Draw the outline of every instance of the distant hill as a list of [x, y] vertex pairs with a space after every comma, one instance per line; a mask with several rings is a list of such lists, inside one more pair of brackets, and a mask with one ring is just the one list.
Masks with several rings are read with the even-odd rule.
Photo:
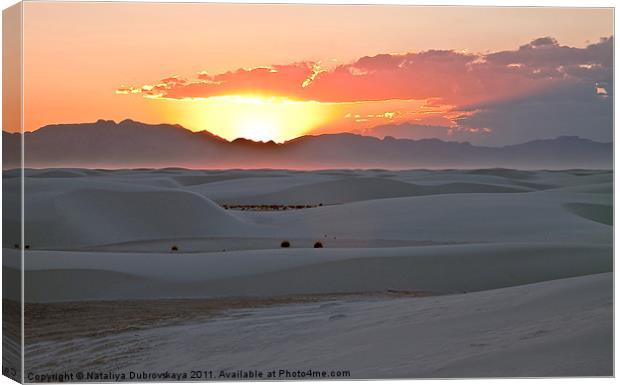
[[[613, 145], [576, 137], [559, 137], [555, 139], [537, 140], [521, 144], [499, 147], [474, 146], [467, 142], [451, 142], [434, 139], [411, 140], [388, 137], [383, 139], [346, 133], [300, 137], [282, 144], [255, 142], [241, 138], [230, 142], [206, 131], [192, 132], [178, 125], [150, 125], [127, 119], [121, 122], [101, 120], [94, 123], [50, 125], [24, 134], [26, 167], [77, 167], [100, 168], [175, 167], [202, 168], [281, 168], [304, 169], [335, 168], [485, 168], [556, 169], [580, 168], [609, 169], [613, 167]], [[3, 132], [3, 169], [19, 167], [20, 134]]]

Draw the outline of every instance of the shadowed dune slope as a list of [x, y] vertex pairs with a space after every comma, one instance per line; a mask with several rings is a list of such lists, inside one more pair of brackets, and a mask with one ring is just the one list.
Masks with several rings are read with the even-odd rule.
[[[362, 249], [333, 249], [328, 253], [315, 249], [264, 250], [217, 253], [129, 253], [28, 251], [26, 267], [28, 271], [26, 293], [26, 301], [52, 301], [94, 299], [228, 296], [275, 296], [279, 295], [384, 291], [389, 289], [426, 291], [440, 293], [484, 290], [575, 276], [612, 271], [612, 248], [608, 246], [596, 246], [584, 244], [533, 244], [488, 244]], [[6, 268], [17, 268], [18, 252], [5, 249], [8, 264], [12, 259], [16, 262]], [[90, 286], [88, 292], [79, 289], [84, 285]]]
[[580, 203], [566, 203], [564, 206], [567, 210], [579, 216], [593, 221], [611, 226], [613, 225], [613, 206], [604, 205], [600, 204]]
[[27, 170], [26, 175], [33, 178], [67, 178], [84, 177], [88, 175], [81, 171], [76, 170], [64, 169], [57, 169], [55, 170], [45, 170], [38, 172], [39, 171]]
[[365, 178], [350, 178], [321, 182], [308, 185], [291, 187], [277, 192], [234, 199], [225, 202], [235, 204], [336, 204], [367, 200], [389, 198], [443, 194], [470, 193], [505, 193], [530, 191], [529, 189], [495, 185], [471, 183], [448, 183], [440, 185], [418, 185], [385, 178], [367, 177]]
[[570, 213], [561, 204], [575, 202], [605, 204], [609, 199], [605, 195], [585, 196], [581, 194], [541, 192], [506, 194], [453, 194], [360, 201], [341, 205], [321, 207], [305, 210], [297, 210], [274, 213], [246, 213], [259, 221], [281, 229], [284, 234], [327, 234], [331, 237], [341, 238], [345, 237], [395, 239], [410, 239], [457, 242], [546, 242], [550, 241], [604, 243], [611, 242], [613, 234], [609, 227]]
[[47, 207], [47, 213], [35, 213], [39, 217], [32, 216], [26, 226], [27, 241], [35, 247], [71, 247], [122, 242], [136, 240], [164, 239], [179, 237], [203, 237], [220, 234], [229, 231], [243, 232], [245, 226], [244, 222], [206, 198], [190, 192], [169, 190], [125, 191], [98, 189], [79, 189], [56, 195], [53, 199], [53, 210]]
[[[228, 174], [221, 174], [199, 175], [182, 175], [171, 177], [181, 185], [186, 186], [191, 186], [223, 181], [239, 179], [254, 177], [259, 177], [262, 175], [254, 175], [251, 173], [232, 173]], [[264, 175], [264, 177], [278, 177], [282, 175]]]

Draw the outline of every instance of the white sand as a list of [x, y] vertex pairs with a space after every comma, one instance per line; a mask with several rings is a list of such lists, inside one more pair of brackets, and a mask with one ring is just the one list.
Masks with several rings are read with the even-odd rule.
[[[271, 170], [244, 171], [140, 170], [66, 170], [26, 170], [26, 243], [30, 246], [25, 265], [38, 278], [26, 283], [27, 300], [54, 301], [70, 299], [177, 296], [266, 295], [381, 290], [392, 288], [446, 292], [481, 290], [573, 276], [611, 271], [612, 227], [605, 223], [605, 211], [613, 203], [611, 194], [588, 191], [587, 187], [611, 182], [611, 173], [581, 171], [525, 172], [511, 170], [427, 171], [338, 170], [314, 172]], [[204, 194], [228, 194], [237, 189], [231, 196], [250, 202], [255, 193], [305, 202], [316, 195], [335, 197], [348, 203], [301, 210], [262, 212], [225, 210]], [[8, 225], [5, 231], [5, 266], [17, 268], [17, 251], [9, 248], [19, 240]], [[5, 178], [5, 200], [18, 200], [19, 178]], [[376, 198], [386, 194], [414, 194], [431, 187], [435, 195]], [[107, 282], [114, 273], [126, 274], [117, 288]], [[522, 193], [524, 182], [545, 187]], [[286, 250], [279, 247], [282, 240], [290, 240], [292, 247]], [[471, 187], [488, 189], [487, 193], [471, 193]], [[9, 221], [18, 215], [18, 210], [6, 213]], [[90, 290], [76, 289], [88, 281]], [[325, 248], [311, 249], [318, 240]]]
[[350, 370], [352, 378], [534, 376], [611, 376], [613, 371], [612, 274], [608, 273], [473, 293], [436, 297], [374, 301], [335, 300], [328, 302], [248, 310], [236, 310], [210, 321], [131, 332], [99, 338], [70, 340], [59, 343], [42, 342], [27, 346], [26, 361], [34, 370], [43, 372], [60, 367], [67, 370], [88, 370], [124, 372], [135, 371], [154, 371], [213, 370], [217, 376], [220, 370]]
[[[419, 186], [393, 179], [425, 178], [425, 172], [418, 171], [386, 174], [384, 181], [371, 171], [353, 173], [361, 178], [323, 173], [292, 173], [280, 171], [233, 171], [234, 178], [196, 185], [179, 185], [175, 177], [205, 177], [205, 171], [152, 172], [138, 171], [98, 172], [92, 176], [61, 178], [56, 170], [53, 178], [31, 177], [26, 179], [26, 201], [25, 205], [27, 242], [34, 249], [70, 249], [137, 241], [156, 241], [167, 239], [173, 245], [178, 239], [226, 237], [236, 240], [230, 243], [238, 248], [239, 238], [300, 239], [316, 240], [323, 239], [426, 241], [438, 243], [469, 242], [537, 242], [610, 243], [612, 238], [612, 227], [590, 221], [567, 209], [565, 203], [595, 204], [612, 207], [612, 194], [562, 190], [572, 178], [574, 186], [587, 186], [591, 181], [596, 187], [604, 179], [611, 181], [610, 174], [578, 176], [556, 172], [530, 173], [528, 179], [548, 186], [548, 190], [514, 193], [505, 191], [520, 191], [524, 188], [481, 183], [490, 176], [463, 173], [471, 182], [454, 184], [448, 181], [454, 172], [448, 173], [443, 185]], [[249, 204], [256, 195], [254, 188], [273, 202], [277, 198], [289, 203], [316, 203], [317, 198], [350, 203], [304, 210], [272, 213], [226, 211], [215, 205], [214, 200], [224, 201], [220, 194]], [[4, 187], [8, 206], [17, 207], [19, 178], [5, 179]], [[10, 247], [19, 240], [18, 227], [9, 225], [5, 231], [4, 246]], [[6, 213], [7, 222], [17, 224], [19, 211]], [[436, 195], [395, 197], [401, 195], [416, 195], [421, 190]], [[48, 175], [51, 171], [28, 171], [33, 175]], [[472, 176], [482, 178], [478, 183], [473, 183]], [[227, 174], [215, 173], [218, 178], [225, 178]], [[471, 193], [485, 188], [487, 193]], [[214, 250], [207, 242], [204, 250]], [[330, 182], [316, 180], [331, 177]], [[214, 191], [214, 186], [225, 187]]]
[[[51, 365], [45, 354], [63, 348], [62, 360], [68, 370], [75, 364], [82, 369], [91, 364], [78, 360], [95, 348], [97, 367], [162, 368], [165, 359], [177, 369], [194, 362], [210, 368], [316, 367], [352, 370], [354, 377], [428, 376], [611, 375], [611, 272], [613, 268], [612, 173], [579, 170], [527, 172], [511, 170], [434, 171], [336, 170], [305, 172], [278, 170], [195, 171], [179, 169], [151, 170], [58, 170], [27, 170], [25, 203], [26, 221], [26, 301], [52, 302], [69, 300], [233, 296], [259, 296], [411, 290], [453, 295], [418, 299], [351, 302], [343, 300], [334, 304], [294, 305], [257, 310], [203, 324], [141, 331], [132, 342], [145, 348], [132, 365], [116, 359], [113, 346], [123, 335], [80, 341], [28, 347], [35, 366]], [[19, 242], [19, 209], [5, 212], [3, 259], [5, 279], [14, 279], [20, 264], [15, 244]], [[327, 204], [317, 208], [271, 212], [223, 210], [222, 203], [265, 204]], [[19, 178], [9, 171], [2, 182], [6, 207], [19, 207]], [[291, 241], [292, 248], [279, 248], [282, 240]], [[311, 248], [319, 240], [324, 248]]]
[[[443, 293], [483, 290], [573, 276], [612, 271], [611, 247], [573, 244], [523, 244], [483, 244], [390, 248], [352, 249], [308, 249], [237, 251], [221, 253], [134, 253], [35, 251], [27, 251], [27, 281], [35, 283], [26, 285], [26, 301], [51, 301], [93, 299], [222, 296], [236, 296], [240, 295], [263, 296], [322, 293], [384, 291], [389, 289], [429, 291]], [[6, 250], [5, 265], [14, 268], [18, 268], [16, 251]]]
[[472, 193], [504, 193], [529, 191], [528, 189], [497, 185], [474, 183], [447, 183], [439, 185], [421, 185], [377, 177], [362, 177], [360, 178], [350, 178], [291, 187], [273, 193], [250, 196], [239, 199], [221, 198], [223, 202], [236, 204], [338, 204], [366, 200], [400, 197], [445, 194]]

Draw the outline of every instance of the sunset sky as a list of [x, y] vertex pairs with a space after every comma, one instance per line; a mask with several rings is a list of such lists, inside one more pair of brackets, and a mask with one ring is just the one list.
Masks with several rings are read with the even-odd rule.
[[230, 140], [240, 137], [281, 142], [305, 134], [351, 132], [369, 135], [468, 141], [478, 144], [501, 145], [571, 134], [602, 141], [612, 140], [613, 10], [605, 9], [438, 7], [198, 4], [58, 3], [24, 3], [24, 125], [29, 132], [47, 124], [132, 119], [149, 123], [178, 123], [193, 131], [206, 130]]

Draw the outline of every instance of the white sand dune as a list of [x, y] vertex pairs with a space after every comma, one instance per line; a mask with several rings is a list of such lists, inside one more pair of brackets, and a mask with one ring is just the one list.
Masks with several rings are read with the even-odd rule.
[[[180, 189], [160, 185], [167, 180], [159, 177], [140, 177], [139, 172], [137, 178], [132, 181], [119, 179], [118, 176], [70, 178], [27, 178], [25, 182], [25, 220], [26, 242], [34, 248], [73, 248], [81, 246], [167, 238], [206, 237], [232, 233], [237, 236], [247, 236], [247, 229], [255, 226], [237, 217], [234, 212], [228, 212], [204, 196]], [[4, 245], [9, 247], [19, 243], [19, 210], [6, 212], [5, 219], [9, 224], [4, 234]], [[19, 180], [12, 178], [3, 183], [5, 207], [19, 207]]]
[[479, 183], [497, 185], [530, 186], [534, 189], [541, 189], [602, 183], [613, 181], [613, 173], [609, 171], [585, 170], [547, 171], [529, 171], [498, 169], [489, 169], [487, 170], [423, 170], [401, 171], [395, 173], [394, 178], [405, 181], [422, 184], [433, 183], [443, 183], [458, 182]]
[[244, 197], [240, 199], [227, 199], [225, 203], [238, 204], [320, 204], [339, 204], [358, 201], [387, 198], [444, 194], [473, 193], [505, 193], [529, 191], [528, 189], [475, 183], [448, 183], [440, 185], [420, 185], [383, 178], [373, 177], [366, 177], [362, 178], [349, 178], [291, 187], [274, 193]]
[[197, 175], [194, 173], [186, 173], [186, 175], [180, 175], [172, 177], [176, 181], [185, 186], [190, 186], [207, 184], [217, 182], [249, 178], [269, 178], [286, 177], [288, 173], [268, 172], [264, 172], [263, 174], [259, 174], [238, 170], [240, 171], [221, 173], [222, 172], [209, 173], [205, 175]]
[[27, 228], [29, 242], [46, 246], [114, 243], [140, 239], [157, 239], [189, 236], [193, 237], [215, 235], [232, 231], [243, 231], [244, 222], [203, 196], [182, 191], [148, 191], [134, 192], [94, 189], [82, 190], [60, 194], [54, 199], [55, 215], [47, 221], [43, 221]]
[[[167, 240], [172, 244], [188, 238], [228, 237], [235, 240], [242, 238], [268, 238], [274, 240], [294, 239], [321, 240], [327, 248], [331, 239], [389, 240], [444, 243], [499, 242], [580, 242], [609, 243], [612, 238], [612, 229], [603, 223], [594, 222], [569, 210], [565, 204], [591, 204], [612, 207], [611, 195], [550, 190], [521, 193], [486, 193], [448, 194], [367, 200], [332, 206], [284, 212], [244, 212], [224, 210], [204, 196], [179, 188], [170, 188], [98, 178], [58, 178], [42, 179], [26, 180], [26, 223], [27, 243], [34, 249], [56, 249], [106, 245], [125, 242]], [[373, 189], [352, 189], [324, 188], [325, 194], [350, 199], [371, 198]], [[9, 179], [5, 184], [5, 198], [11, 207], [19, 207], [18, 184]], [[19, 243], [19, 231], [12, 232], [9, 225], [5, 231], [4, 247]], [[5, 213], [5, 221], [18, 224], [19, 211]], [[234, 243], [228, 246], [222, 243], [222, 249], [235, 249]], [[206, 242], [204, 250], [214, 250], [210, 243]], [[373, 181], [373, 185], [380, 186], [382, 182]], [[151, 251], [162, 251], [160, 245]], [[273, 241], [276, 248], [279, 241]], [[255, 178], [242, 178], [247, 181]]]
[[31, 178], [68, 178], [81, 177], [85, 177], [87, 174], [81, 171], [65, 169], [65, 170], [62, 169], [58, 170], [45, 170], [37, 172], [33, 172], [32, 170], [27, 170], [26, 175]]
[[462, 183], [481, 184], [494, 186], [511, 187], [527, 191], [542, 190], [553, 187], [553, 185], [549, 185], [539, 182], [534, 182], [526, 180], [516, 179], [492, 175], [486, 175], [472, 174], [455, 171], [439, 171], [435, 172], [429, 172], [425, 175], [421, 174], [408, 174], [400, 173], [392, 177], [392, 178], [420, 185], [439, 185], [451, 183]]
[[613, 182], [613, 172], [609, 171], [600, 171], [574, 170], [575, 171], [553, 172], [548, 171], [546, 172], [539, 172], [534, 174], [530, 181], [545, 183], [553, 186], [560, 187], [583, 185], [595, 184]]
[[225, 203], [230, 200], [261, 194], [277, 192], [295, 186], [301, 186], [323, 181], [332, 180], [334, 176], [324, 175], [319, 173], [275, 175], [268, 174], [264, 175], [248, 173], [246, 177], [212, 182], [207, 184], [187, 186], [187, 190], [198, 193], [218, 202]]
[[[178, 246], [176, 252], [189, 253], [224, 252], [243, 250], [264, 250], [280, 248], [284, 239], [266, 236], [258, 237], [226, 236], [210, 236], [212, 237], [165, 239], [126, 242], [100, 245], [90, 245], [76, 248], [72, 250], [108, 252], [153, 252], [157, 253], [170, 252], [172, 245]], [[361, 239], [352, 239], [342, 238], [332, 239], [302, 238], [285, 238], [292, 248], [315, 248], [316, 243], [323, 245], [329, 245], [329, 248], [366, 248], [389, 247], [422, 246], [446, 244], [461, 244], [465, 242], [438, 242], [426, 240]]]
[[[219, 376], [219, 371], [252, 370], [349, 370], [352, 378], [398, 378], [556, 376], [611, 376], [613, 372], [612, 273], [606, 273], [473, 293], [423, 298], [366, 301], [334, 300], [327, 302], [230, 311], [215, 319], [94, 338], [78, 338], [57, 343], [42, 342], [26, 346], [26, 364], [34, 370], [44, 372], [60, 367], [69, 371], [88, 370], [124, 372], [133, 371], [177, 371], [207, 368]], [[124, 359], [126, 351], [132, 351], [132, 360]]]
[[275, 213], [246, 213], [245, 217], [253, 217], [256, 222], [280, 228], [283, 236], [308, 235], [350, 238], [354, 236], [359, 238], [414, 239], [439, 241], [490, 242], [546, 242], [553, 241], [611, 243], [613, 229], [602, 224], [589, 221], [570, 212], [564, 207], [563, 203], [576, 203], [611, 204], [611, 197], [602, 195], [541, 192], [497, 194], [461, 194], [381, 199], [313, 209]]
[[563, 187], [560, 187], [554, 190], [556, 191], [561, 191], [581, 193], [598, 194], [613, 194], [613, 183], [611, 180], [610, 182], [598, 183], [579, 185]]
[[[277, 248], [282, 240], [291, 240], [294, 247], [311, 247], [315, 241], [321, 241], [326, 249], [337, 247], [370, 247], [457, 243], [498, 242], [558, 242], [611, 244], [612, 231], [607, 219], [612, 203], [611, 195], [564, 190], [570, 179], [578, 187], [598, 186], [609, 173], [565, 172], [535, 172], [524, 178], [521, 171], [515, 176], [544, 183], [555, 180], [560, 189], [507, 194], [500, 189], [493, 193], [440, 194], [446, 185], [420, 186], [392, 179], [422, 178], [444, 174], [448, 179], [459, 172], [403, 171], [337, 171], [312, 173], [273, 171], [217, 171], [208, 173], [207, 177], [237, 176], [239, 178], [187, 186], [178, 185], [173, 177], [187, 177], [194, 182], [206, 175], [204, 171], [178, 170], [118, 171], [99, 171], [93, 176], [62, 178], [26, 178], [26, 242], [33, 249], [81, 249], [153, 252], [165, 251], [175, 244], [183, 251], [199, 252], [204, 251]], [[237, 199], [249, 199], [256, 190], [279, 199], [289, 199], [300, 194], [309, 198], [338, 197], [351, 203], [310, 209], [280, 212], [245, 212], [224, 210], [203, 195], [210, 188], [227, 197], [230, 189], [237, 189]], [[19, 210], [8, 210], [5, 215], [4, 248], [19, 243]], [[3, 184], [6, 207], [19, 208], [19, 179], [9, 177]], [[435, 195], [365, 200], [384, 194], [414, 193], [431, 188]], [[499, 187], [490, 184], [456, 183], [450, 186], [474, 186], [495, 189]], [[463, 175], [486, 178], [499, 176], [460, 172]], [[595, 218], [589, 215], [590, 211], [574, 208], [597, 207]], [[161, 186], [165, 180], [177, 187]], [[353, 175], [343, 181], [342, 174]], [[207, 189], [196, 193], [188, 189]], [[40, 175], [51, 171], [35, 170]]]
[[[612, 250], [610, 246], [581, 244], [523, 244], [484, 244], [362, 249], [295, 249], [236, 251], [221, 253], [123, 253], [48, 251], [28, 251], [26, 257], [27, 280], [33, 283], [26, 286], [26, 301], [59, 301], [89, 299], [236, 296], [276, 296], [294, 294], [341, 293], [383, 291], [390, 289], [447, 293], [484, 290], [574, 276], [612, 271]], [[15, 269], [19, 267], [18, 251], [5, 250], [5, 266]], [[115, 272], [121, 274], [118, 279], [124, 283], [117, 287], [111, 278]], [[89, 290], [80, 290], [81, 286], [89, 286]]]
[[613, 207], [610, 205], [586, 203], [568, 203], [564, 205], [567, 210], [583, 218], [587, 219], [603, 224], [611, 226], [613, 225]]
[[[341, 299], [320, 303], [231, 311], [211, 321], [133, 331], [99, 337], [40, 342], [27, 346], [27, 366], [42, 370], [160, 370], [197, 367], [214, 369], [350, 369], [354, 378], [399, 377], [611, 375], [611, 282], [613, 267], [613, 173], [606, 171], [432, 170], [327, 170], [306, 172], [281, 170], [192, 170], [172, 168], [157, 170], [87, 170], [73, 169], [27, 170], [25, 182], [25, 269], [25, 301], [39, 302], [79, 301], [176, 298], [251, 297], [410, 291], [444, 295], [412, 299]], [[19, 249], [20, 179], [11, 170], [3, 174], [4, 219], [3, 278], [15, 284], [21, 265]], [[271, 212], [224, 210], [221, 203], [268, 204], [325, 204], [314, 208]], [[5, 298], [19, 299], [19, 291], [5, 291]], [[123, 352], [137, 352], [130, 363]], [[289, 240], [291, 248], [279, 248], [282, 240]], [[319, 240], [324, 248], [311, 248]]]

